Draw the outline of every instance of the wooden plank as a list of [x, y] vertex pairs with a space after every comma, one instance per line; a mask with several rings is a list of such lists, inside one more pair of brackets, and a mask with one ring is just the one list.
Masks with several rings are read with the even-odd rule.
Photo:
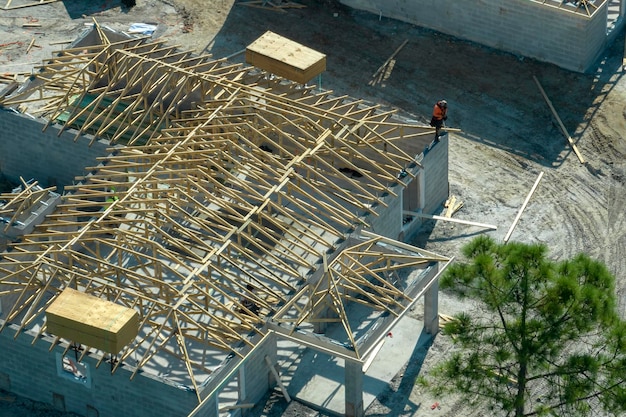
[[11, 10], [30, 7], [52, 3], [59, 1], [60, 0], [41, 0], [38, 2], [32, 2], [20, 5], [12, 6], [10, 6], [11, 0], [9, 0], [3, 9], [6, 10]]
[[234, 4], [236, 4], [263, 9], [269, 10], [273, 10], [279, 12], [285, 13], [286, 12], [282, 8], [276, 7], [272, 5], [272, 7], [268, 7], [263, 1], [259, 0], [254, 0], [256, 1], [240, 2]]
[[456, 196], [453, 195], [448, 199], [444, 205], [445, 208], [446, 206], [446, 213], [445, 211], [444, 217], [450, 218], [452, 216], [454, 207], [456, 204]]
[[449, 322], [450, 322], [456, 319], [455, 318], [451, 316], [441, 313], [439, 313], [440, 318], [444, 321]]
[[382, 80], [385, 70], [389, 65], [390, 63], [406, 44], [408, 43], [409, 39], [405, 39], [405, 40], [392, 54], [377, 70], [373, 75], [369, 85], [374, 85], [378, 83]]
[[49, 45], [53, 45], [66, 44], [71, 43], [75, 40], [65, 40], [61, 41], [49, 42]]
[[375, 347], [369, 355], [369, 357], [364, 363], [362, 367], [363, 374], [364, 373], [366, 373], [386, 341], [386, 338], [383, 338]]
[[583, 158], [575, 144], [561, 120], [553, 105], [545, 92], [538, 79], [534, 75], [533, 77], [541, 93], [553, 114], [557, 121], [564, 135], [567, 139], [571, 147], [574, 151], [580, 162], [584, 164], [585, 162]]
[[219, 410], [220, 412], [224, 412], [232, 410], [245, 409], [249, 409], [254, 408], [255, 404], [251, 403], [243, 403], [241, 404], [236, 404], [223, 407], [222, 406]]
[[515, 219], [506, 235], [504, 239], [504, 243], [507, 243], [523, 212], [531, 197], [535, 191], [544, 173], [543, 170], [539, 175], [529, 193], [526, 198]]
[[286, 401], [290, 403], [291, 399], [285, 387], [282, 382], [278, 373], [274, 367], [268, 356], [265, 356], [265, 360], [272, 374], [276, 380], [284, 396]]
[[35, 42], [35, 38], [33, 37], [27, 48], [27, 54], [30, 51], [33, 46]]
[[326, 55], [279, 35], [270, 31], [267, 31], [253, 42], [246, 48], [246, 62], [259, 68], [288, 79], [299, 83], [304, 84], [323, 72], [326, 68]]
[[429, 219], [440, 220], [456, 223], [470, 225], [495, 230], [496, 230], [498, 226], [481, 223], [463, 220], [451, 218], [448, 218], [443, 216], [424, 214], [426, 213], [420, 213], [409, 211], [404, 211], [405, 214], [413, 215], [415, 216]]

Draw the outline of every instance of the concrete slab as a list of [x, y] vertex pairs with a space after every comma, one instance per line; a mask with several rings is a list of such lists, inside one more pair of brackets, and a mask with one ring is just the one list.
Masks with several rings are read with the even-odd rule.
[[[307, 348], [302, 348], [283, 342], [279, 342], [279, 356], [282, 360], [281, 367], [282, 381], [291, 396], [301, 402], [324, 412], [343, 416], [345, 412], [345, 394], [344, 387], [345, 373], [344, 360]], [[363, 403], [365, 409], [387, 388], [390, 382], [400, 371], [409, 360], [415, 349], [423, 329], [423, 322], [408, 317], [403, 317], [386, 338], [377, 355], [369, 365], [363, 379]]]

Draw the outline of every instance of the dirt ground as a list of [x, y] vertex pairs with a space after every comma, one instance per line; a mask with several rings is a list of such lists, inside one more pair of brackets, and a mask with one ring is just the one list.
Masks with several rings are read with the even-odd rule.
[[[0, 49], [0, 72], [23, 67], [22, 63], [38, 59], [44, 48], [35, 48], [23, 55], [32, 35], [40, 45], [77, 35], [94, 17], [101, 24], [124, 30], [132, 22], [158, 22], [157, 35], [171, 43], [199, 53], [210, 53], [216, 58], [231, 56], [234, 61], [242, 61], [241, 50], [268, 29], [327, 54], [327, 70], [321, 78], [321, 87], [390, 107], [426, 125], [434, 102], [443, 97], [449, 102], [449, 126], [462, 130], [450, 134], [450, 193], [464, 203], [456, 218], [498, 226], [495, 232], [460, 224], [430, 221], [414, 240], [413, 244], [445, 255], [459, 257], [459, 248], [479, 233], [489, 233], [499, 241], [505, 237], [539, 174], [544, 174], [511, 236], [511, 240], [546, 243], [554, 259], [566, 259], [582, 251], [605, 263], [617, 278], [620, 314], [626, 316], [626, 166], [626, 80], [621, 69], [624, 47], [624, 33], [609, 47], [592, 74], [573, 73], [548, 64], [494, 50], [411, 25], [346, 8], [332, 0], [297, 0], [304, 8], [275, 9], [246, 6], [232, 0], [139, 0], [134, 8], [122, 11], [114, 1], [69, 1], [14, 11], [0, 11], [0, 30], [8, 41], [21, 41], [20, 48]], [[493, 415], [484, 410], [467, 406], [452, 398], [432, 398], [413, 385], [417, 374], [428, 372], [428, 367], [449, 348], [449, 343], [440, 335], [428, 346], [417, 348], [405, 369], [395, 378], [390, 387], [365, 413], [369, 416], [472, 416]], [[288, 407], [279, 395], [272, 395], [255, 413], [266, 417], [323, 415], [293, 401]], [[532, 76], [539, 81], [586, 162], [582, 164], [571, 149]], [[381, 83], [369, 85], [378, 69], [405, 40], [409, 40], [398, 53], [388, 78]], [[465, 307], [442, 293], [440, 312], [451, 315]], [[39, 13], [43, 35], [19, 27], [20, 23], [29, 21]], [[434, 401], [440, 402], [441, 409], [430, 410]], [[420, 308], [416, 308], [412, 316], [419, 318]], [[4, 413], [0, 400], [0, 416], [12, 416]]]

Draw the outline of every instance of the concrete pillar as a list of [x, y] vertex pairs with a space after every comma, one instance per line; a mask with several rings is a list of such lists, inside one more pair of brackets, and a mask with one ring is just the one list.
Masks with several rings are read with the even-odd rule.
[[424, 171], [420, 170], [417, 177], [416, 181], [418, 181], [417, 183], [419, 196], [418, 197], [418, 202], [417, 211], [423, 211], [425, 204], [426, 197], [425, 196], [425, 178]]
[[241, 366], [238, 371], [238, 402], [246, 402], [247, 399], [246, 384], [245, 366]]
[[362, 362], [345, 360], [345, 417], [364, 417], [363, 396], [363, 377]]
[[433, 336], [437, 334], [439, 330], [438, 299], [438, 293], [439, 285], [437, 279], [424, 294], [424, 328], [427, 333], [433, 335]]

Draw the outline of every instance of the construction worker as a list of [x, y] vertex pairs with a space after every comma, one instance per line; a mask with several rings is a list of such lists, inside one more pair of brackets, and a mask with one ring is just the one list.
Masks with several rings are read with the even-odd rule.
[[444, 122], [447, 118], [447, 101], [442, 99], [436, 102], [433, 109], [433, 114], [431, 119], [430, 126], [435, 127], [436, 130], [435, 135], [435, 141], [439, 143], [440, 132]]
[[112, 187], [110, 189], [110, 195], [106, 197], [106, 204], [105, 208], [108, 208], [110, 205], [112, 203], [119, 200], [119, 198], [116, 193], [116, 189]]
[[[260, 308], [254, 301], [249, 298], [244, 296], [240, 300], [241, 306], [246, 308], [240, 308], [239, 311], [240, 313], [247, 314], [248, 311], [254, 314], [254, 315], [258, 315]], [[248, 283], [246, 286], [247, 291], [253, 294], [255, 289], [252, 284]]]

